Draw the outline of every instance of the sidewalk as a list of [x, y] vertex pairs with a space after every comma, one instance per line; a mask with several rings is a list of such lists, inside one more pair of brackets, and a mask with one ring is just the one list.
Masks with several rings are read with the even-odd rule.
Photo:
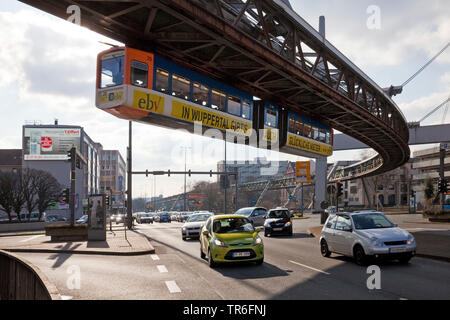
[[[439, 260], [450, 262], [450, 232], [445, 230], [422, 230], [420, 231], [409, 231], [414, 237], [416, 241], [417, 246], [416, 255], [421, 257]], [[316, 226], [308, 229], [308, 233], [316, 238], [320, 238], [323, 226]], [[407, 230], [409, 229], [405, 228]]]
[[4, 238], [0, 238], [0, 249], [11, 252], [29, 252], [52, 253], [86, 254], [109, 255], [132, 255], [153, 254], [155, 250], [146, 237], [135, 231], [129, 231], [128, 229], [126, 233], [127, 239], [125, 239], [125, 231], [121, 230], [106, 231], [107, 236], [106, 241], [84, 241], [62, 242], [50, 242], [51, 237], [43, 235], [36, 235], [23, 239], [18, 237]]

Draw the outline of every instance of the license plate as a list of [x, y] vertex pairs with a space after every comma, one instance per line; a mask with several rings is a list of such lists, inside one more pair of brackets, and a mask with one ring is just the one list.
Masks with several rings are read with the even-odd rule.
[[281, 231], [284, 229], [282, 228], [275, 228], [272, 230], [277, 231]]
[[390, 248], [390, 253], [396, 253], [405, 252], [407, 248], [403, 247], [397, 247], [395, 248]]
[[233, 255], [233, 257], [246, 257], [250, 256], [250, 252], [234, 252]]

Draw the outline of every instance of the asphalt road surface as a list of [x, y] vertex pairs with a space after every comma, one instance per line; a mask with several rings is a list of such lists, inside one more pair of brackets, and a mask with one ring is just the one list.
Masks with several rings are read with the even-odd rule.
[[148, 225], [138, 225], [138, 231], [149, 237], [156, 251], [156, 255], [133, 256], [129, 257], [85, 255], [22, 253], [19, 254], [39, 267], [55, 284], [65, 299], [232, 299], [393, 299], [450, 299], [450, 267], [449, 263], [414, 257], [409, 265], [401, 265], [396, 262], [381, 263], [381, 289], [368, 290], [367, 281], [371, 274], [367, 274], [367, 268], [356, 265], [351, 259], [334, 254], [329, 258], [323, 258], [320, 254], [318, 239], [310, 237], [306, 232], [308, 226], [318, 225], [318, 216], [308, 219], [294, 221], [294, 237], [264, 237], [265, 251], [265, 261], [263, 265], [247, 264], [224, 266], [212, 269], [200, 257], [200, 246], [197, 240], [182, 241], [181, 236], [181, 223], [156, 223]]

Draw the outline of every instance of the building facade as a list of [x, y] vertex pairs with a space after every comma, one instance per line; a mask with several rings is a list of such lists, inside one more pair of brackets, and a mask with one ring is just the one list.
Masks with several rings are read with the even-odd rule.
[[[81, 163], [81, 168], [76, 168], [75, 213], [75, 218], [81, 217], [87, 210], [88, 199], [89, 195], [100, 193], [100, 170], [99, 153], [101, 149], [101, 145], [94, 142], [80, 126], [56, 125], [23, 125], [23, 150], [22, 167], [32, 168], [46, 171], [53, 175], [63, 188], [70, 188], [70, 172], [71, 168], [67, 153], [72, 147], [76, 147], [86, 160], [86, 164]], [[67, 217], [71, 216], [68, 204], [60, 202], [48, 210], [53, 214], [58, 214]]]
[[22, 149], [1, 149], [0, 152], [0, 172], [11, 172], [15, 173], [19, 172], [22, 166]]
[[[227, 172], [235, 172], [237, 169], [238, 175], [238, 184], [244, 183], [251, 182], [268, 180], [283, 176], [285, 174], [289, 161], [269, 161], [264, 158], [256, 158], [252, 161], [227, 161], [226, 164]], [[221, 172], [225, 171], [225, 161], [221, 161], [217, 163], [217, 170]], [[234, 182], [233, 177], [229, 178], [232, 183]], [[218, 179], [219, 182], [219, 176]]]
[[105, 193], [111, 195], [111, 205], [113, 209], [118, 210], [124, 207], [124, 197], [126, 182], [126, 163], [118, 150], [102, 150], [100, 155], [101, 169], [100, 189], [101, 193]]

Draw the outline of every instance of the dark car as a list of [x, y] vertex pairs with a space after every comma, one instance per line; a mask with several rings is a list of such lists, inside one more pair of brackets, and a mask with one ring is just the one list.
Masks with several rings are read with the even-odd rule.
[[171, 223], [171, 218], [169, 214], [167, 213], [161, 213], [159, 216], [159, 221], [160, 223], [165, 222]]
[[149, 213], [140, 213], [136, 215], [136, 222], [140, 224], [149, 223], [153, 224], [153, 216]]
[[293, 230], [291, 218], [291, 215], [288, 209], [284, 208], [278, 208], [276, 209], [272, 209], [267, 213], [265, 223], [264, 225], [265, 233], [264, 233], [266, 237], [271, 235], [282, 234], [293, 236]]

